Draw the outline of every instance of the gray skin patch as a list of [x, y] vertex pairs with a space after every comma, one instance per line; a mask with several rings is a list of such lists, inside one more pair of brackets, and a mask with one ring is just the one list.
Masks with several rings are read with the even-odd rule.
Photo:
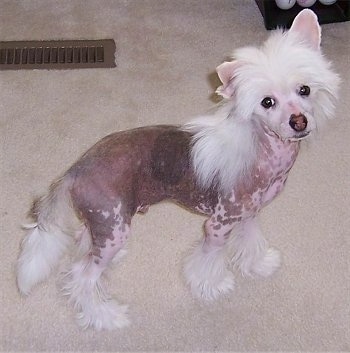
[[[261, 133], [258, 161], [251, 171], [251, 183], [238, 183], [230, 195], [219, 195], [215, 187], [203, 190], [197, 186], [190, 158], [191, 135], [187, 132], [182, 131], [176, 126], [161, 125], [141, 128], [112, 134], [102, 139], [90, 149], [67, 171], [66, 176], [73, 180], [70, 191], [74, 207], [91, 232], [94, 246], [93, 252], [98, 258], [101, 248], [105, 248], [107, 239], [114, 241], [113, 229], [117, 224], [121, 233], [125, 230], [125, 225], [130, 226], [131, 219], [136, 212], [144, 210], [151, 205], [166, 199], [172, 200], [195, 212], [214, 216], [213, 223], [214, 231], [228, 226], [232, 228], [234, 224], [258, 212], [264, 204], [263, 197], [277, 180], [283, 186], [286, 178], [286, 174], [293, 164], [300, 145], [277, 141], [277, 137]], [[290, 160], [286, 165], [278, 150], [287, 150]], [[278, 142], [274, 149], [270, 145], [276, 141]], [[114, 213], [118, 207], [118, 214]], [[230, 232], [225, 231], [225, 236]]]
[[170, 130], [159, 135], [156, 139], [153, 147], [151, 151], [151, 174], [154, 179], [162, 183], [164, 190], [169, 186], [173, 186], [179, 183], [185, 176], [190, 166], [189, 157], [189, 135], [179, 130]]

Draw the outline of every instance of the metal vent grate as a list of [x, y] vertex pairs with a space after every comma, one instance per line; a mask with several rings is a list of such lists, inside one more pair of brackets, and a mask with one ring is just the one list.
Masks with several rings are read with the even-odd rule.
[[44, 69], [70, 69], [93, 68], [108, 68], [115, 67], [115, 52], [116, 48], [114, 40], [109, 39], [103, 40], [72, 40], [50, 41], [16, 41], [0, 42], [0, 70]]

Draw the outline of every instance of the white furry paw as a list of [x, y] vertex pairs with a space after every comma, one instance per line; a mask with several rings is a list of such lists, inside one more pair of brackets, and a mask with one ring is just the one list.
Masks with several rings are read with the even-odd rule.
[[80, 312], [77, 315], [77, 321], [80, 326], [85, 329], [91, 327], [99, 331], [104, 329], [109, 330], [126, 327], [130, 324], [127, 314], [127, 306], [120, 306], [113, 300], [106, 301], [95, 303], [90, 306], [86, 307]]
[[252, 272], [263, 277], [268, 277], [270, 276], [278, 270], [281, 264], [281, 258], [280, 253], [279, 251], [272, 248], [269, 248], [266, 252], [266, 253], [262, 260], [252, 266]]
[[221, 249], [213, 249], [209, 252], [204, 252], [202, 244], [201, 242], [195, 249], [193, 253], [188, 257], [184, 268], [184, 272], [187, 284], [189, 285], [194, 296], [203, 299], [211, 301], [216, 299], [220, 296], [234, 289], [234, 283], [233, 274], [227, 270], [225, 252]]
[[218, 299], [219, 297], [228, 293], [234, 289], [234, 278], [231, 272], [227, 271], [226, 276], [220, 280], [216, 279], [216, 280], [211, 279], [197, 278], [187, 279], [191, 289], [192, 294], [198, 298], [203, 299], [207, 301], [212, 301]]

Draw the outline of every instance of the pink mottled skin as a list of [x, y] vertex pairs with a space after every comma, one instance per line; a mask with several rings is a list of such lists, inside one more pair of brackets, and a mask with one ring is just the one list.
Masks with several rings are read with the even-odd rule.
[[80, 160], [69, 169], [66, 176], [72, 179], [70, 192], [73, 204], [78, 214], [92, 234], [93, 248], [91, 253], [96, 264], [106, 265], [115, 254], [122, 248], [130, 233], [131, 219], [136, 212], [143, 212], [151, 205], [166, 199], [172, 200], [195, 212], [210, 216], [205, 223], [205, 240], [204, 249], [224, 245], [231, 231], [238, 223], [245, 224], [256, 216], [260, 210], [282, 191], [289, 172], [297, 156], [299, 149], [299, 142], [283, 141], [276, 135], [263, 126], [258, 129], [258, 148], [256, 161], [245, 180], [231, 183], [234, 185], [232, 192], [226, 195], [221, 194], [215, 186], [205, 191], [196, 184], [190, 157], [191, 135], [175, 126], [153, 126], [115, 133], [104, 138], [85, 153]]

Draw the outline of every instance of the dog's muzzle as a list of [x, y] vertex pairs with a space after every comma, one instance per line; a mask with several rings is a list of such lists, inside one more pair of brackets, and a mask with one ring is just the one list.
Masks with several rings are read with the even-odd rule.
[[298, 115], [292, 114], [289, 121], [289, 126], [290, 124], [291, 128], [297, 132], [302, 132], [306, 129], [308, 122], [306, 117], [304, 116], [306, 115], [300, 114]]

